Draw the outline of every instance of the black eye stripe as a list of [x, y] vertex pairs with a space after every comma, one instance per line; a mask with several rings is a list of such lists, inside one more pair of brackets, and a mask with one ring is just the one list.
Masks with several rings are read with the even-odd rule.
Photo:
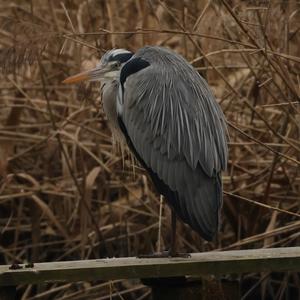
[[110, 62], [111, 61], [119, 61], [120, 63], [124, 63], [130, 59], [133, 55], [133, 53], [121, 53], [119, 54], [110, 56], [108, 61]]
[[120, 77], [120, 81], [123, 92], [124, 92], [124, 84], [128, 76], [129, 76], [151, 65], [150, 64], [148, 61], [147, 61], [139, 57], [132, 59], [124, 65], [122, 69], [121, 70]]

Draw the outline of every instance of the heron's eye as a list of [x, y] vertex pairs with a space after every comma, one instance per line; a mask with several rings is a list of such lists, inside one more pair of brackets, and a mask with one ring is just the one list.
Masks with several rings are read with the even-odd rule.
[[121, 63], [118, 61], [114, 61], [116, 62], [113, 62], [112, 66], [118, 68], [116, 67], [120, 67]]

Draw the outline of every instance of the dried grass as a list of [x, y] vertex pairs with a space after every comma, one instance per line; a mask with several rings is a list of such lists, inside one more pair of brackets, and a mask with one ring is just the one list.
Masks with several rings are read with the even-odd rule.
[[[135, 50], [147, 44], [167, 46], [184, 55], [208, 80], [227, 117], [230, 137], [230, 154], [228, 170], [223, 176], [225, 192], [221, 231], [215, 243], [204, 242], [186, 226], [181, 224], [178, 229], [180, 251], [206, 251], [214, 249], [237, 249], [299, 245], [300, 209], [300, 107], [299, 103], [300, 87], [300, 1], [242, 1], [238, 0], [202, 1], [100, 1], [84, 0], [59, 2], [40, 0], [28, 2], [12, 1], [8, 4], [0, 3], [0, 66], [1, 70], [0, 151], [0, 262], [6, 264], [14, 262], [84, 259], [112, 256], [130, 256], [153, 251], [170, 243], [170, 210], [165, 206], [161, 207], [159, 198], [144, 171], [137, 166], [133, 175], [131, 158], [127, 154], [124, 163], [120, 151], [115, 151], [105, 117], [101, 111], [98, 86], [93, 84], [76, 87], [62, 85], [61, 81], [67, 76], [94, 65], [106, 49], [120, 47]], [[149, 299], [149, 290], [135, 281], [117, 281], [19, 287], [20, 299]], [[299, 274], [249, 274], [240, 282], [246, 299], [273, 294], [277, 300], [299, 288]]]

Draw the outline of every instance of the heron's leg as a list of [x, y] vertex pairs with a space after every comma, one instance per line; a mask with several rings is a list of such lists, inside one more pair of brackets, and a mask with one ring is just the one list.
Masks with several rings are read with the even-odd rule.
[[169, 256], [176, 256], [177, 252], [176, 247], [176, 224], [177, 218], [175, 213], [173, 209], [172, 208], [171, 219], [171, 243], [169, 251]]
[[192, 256], [188, 253], [180, 253], [177, 251], [177, 247], [176, 230], [177, 217], [175, 212], [172, 208], [171, 221], [171, 246], [168, 252], [168, 256], [171, 257], [176, 257], [189, 258]]
[[172, 208], [171, 221], [171, 242], [170, 249], [167, 251], [162, 252], [158, 253], [154, 253], [149, 255], [140, 255], [137, 257], [142, 258], [157, 258], [172, 257], [176, 257], [189, 258], [191, 257], [189, 253], [178, 253], [176, 247], [176, 222], [177, 218], [174, 210]]

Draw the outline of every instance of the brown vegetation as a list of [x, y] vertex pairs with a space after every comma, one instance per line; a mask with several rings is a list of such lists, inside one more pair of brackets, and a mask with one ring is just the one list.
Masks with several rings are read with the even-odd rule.
[[[221, 230], [215, 242], [210, 244], [202, 240], [188, 227], [180, 223], [178, 230], [180, 251], [206, 251], [214, 249], [240, 249], [265, 247], [292, 246], [299, 244], [300, 212], [300, 105], [300, 6], [299, 1], [242, 1], [238, 0], [158, 1], [127, 0], [27, 1], [0, 1], [1, 12], [0, 41], [1, 96], [0, 159], [0, 263], [85, 259], [109, 256], [132, 256], [168, 247], [170, 236], [170, 211], [163, 205], [160, 231], [160, 200], [144, 171], [137, 166], [134, 172], [130, 155], [123, 162], [121, 152], [114, 149], [106, 120], [100, 108], [99, 85], [66, 86], [60, 83], [67, 76], [95, 65], [106, 49], [120, 47], [135, 50], [147, 44], [168, 46], [186, 57], [206, 77], [223, 109], [228, 121], [230, 138], [228, 171], [223, 174], [225, 192]], [[149, 290], [135, 281], [104, 282], [19, 287], [20, 299], [110, 299], [111, 295], [116, 295], [116, 299], [149, 299]], [[249, 300], [255, 294], [274, 295], [274, 299], [282, 299], [292, 287], [299, 289], [300, 279], [297, 274], [248, 274], [242, 282], [253, 282], [248, 286]], [[243, 292], [247, 292], [246, 286], [242, 284]]]

